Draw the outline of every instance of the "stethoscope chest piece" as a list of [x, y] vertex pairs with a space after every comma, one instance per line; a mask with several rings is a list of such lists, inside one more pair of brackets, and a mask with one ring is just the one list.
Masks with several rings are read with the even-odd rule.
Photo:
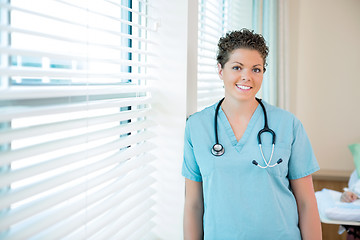
[[224, 148], [221, 144], [217, 143], [212, 147], [211, 151], [214, 156], [222, 156], [224, 153]]

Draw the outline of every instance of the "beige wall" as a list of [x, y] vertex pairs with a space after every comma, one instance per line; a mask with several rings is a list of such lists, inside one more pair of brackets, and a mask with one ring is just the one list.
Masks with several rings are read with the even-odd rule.
[[351, 154], [347, 146], [352, 143], [360, 141], [360, 0], [289, 0], [289, 14], [290, 20], [289, 24], [290, 42], [290, 84], [291, 88], [290, 109], [302, 122], [309, 136], [319, 163], [322, 169], [341, 170], [353, 170], [354, 166]]

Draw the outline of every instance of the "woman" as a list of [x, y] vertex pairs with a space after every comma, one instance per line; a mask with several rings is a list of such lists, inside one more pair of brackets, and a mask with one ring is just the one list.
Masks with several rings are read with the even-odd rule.
[[[218, 74], [224, 83], [225, 97], [223, 101], [190, 116], [186, 125], [183, 169], [182, 173], [185, 178], [186, 191], [184, 215], [184, 239], [244, 239], [248, 240], [265, 239], [277, 240], [321, 239], [321, 227], [312, 182], [311, 174], [319, 169], [309, 141], [301, 123], [292, 114], [256, 99], [255, 96], [261, 87], [268, 49], [262, 36], [246, 29], [230, 32], [218, 42]], [[265, 113], [259, 102], [264, 105], [267, 115], [267, 121], [270, 128], [276, 133], [275, 144], [272, 149], [272, 135], [268, 132], [261, 134], [262, 149], [258, 146], [257, 134], [265, 125]], [[224, 152], [217, 146], [219, 153], [211, 149], [216, 142], [214, 117], [218, 104], [217, 123], [218, 142], [224, 147]]]

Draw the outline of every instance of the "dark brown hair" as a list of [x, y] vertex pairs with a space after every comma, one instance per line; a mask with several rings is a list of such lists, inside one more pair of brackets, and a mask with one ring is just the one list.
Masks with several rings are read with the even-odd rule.
[[254, 31], [244, 28], [237, 31], [228, 32], [225, 36], [220, 38], [218, 44], [218, 48], [217, 61], [223, 68], [225, 64], [229, 59], [230, 55], [234, 50], [241, 48], [255, 50], [259, 52], [263, 59], [264, 65], [264, 71], [266, 70], [265, 67], [267, 65], [266, 60], [269, 50], [266, 44], [265, 40], [261, 34], [254, 33]]

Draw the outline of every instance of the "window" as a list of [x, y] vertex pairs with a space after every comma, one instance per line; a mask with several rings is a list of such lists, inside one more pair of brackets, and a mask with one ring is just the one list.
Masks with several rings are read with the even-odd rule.
[[151, 209], [154, 204], [152, 197], [155, 192], [152, 187], [155, 180], [151, 175], [154, 170], [150, 163], [155, 159], [149, 152], [153, 147], [149, 140], [154, 136], [149, 129], [153, 124], [147, 118], [151, 111], [150, 93], [146, 83], [154, 77], [146, 73], [154, 66], [147, 62], [149, 51], [152, 18], [147, 14], [151, 4], [145, 0], [102, 1], [40, 0], [33, 1], [21, 0], [1, 1], [0, 16], [1, 21], [0, 50], [1, 54], [0, 123], [0, 238], [13, 239], [59, 239], [106, 239], [141, 238], [151, 233], [154, 214]]
[[216, 55], [218, 39], [225, 33], [225, 0], [199, 0], [198, 39], [198, 74], [197, 109], [200, 110], [216, 102], [224, 95], [223, 84], [219, 78], [217, 72]]

